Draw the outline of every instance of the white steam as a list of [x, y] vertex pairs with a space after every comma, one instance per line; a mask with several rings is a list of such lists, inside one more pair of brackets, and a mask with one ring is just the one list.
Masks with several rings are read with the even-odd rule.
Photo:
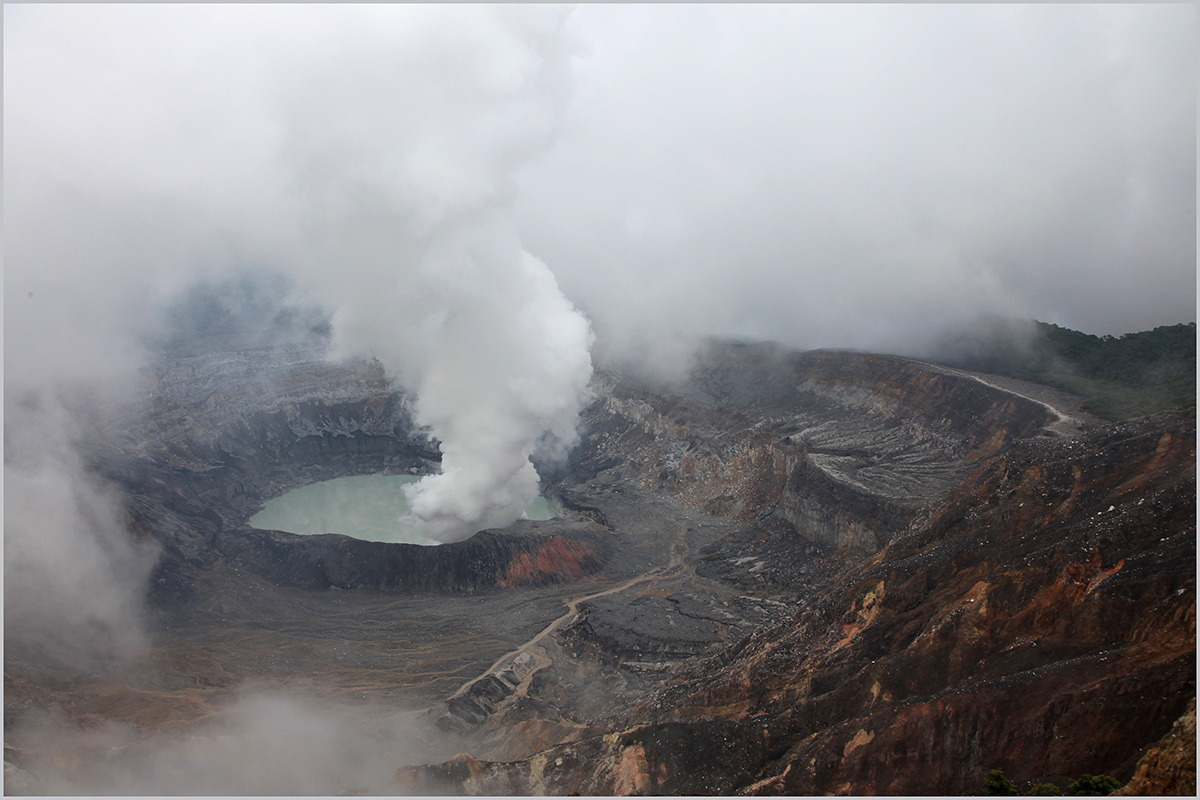
[[538, 476], [529, 458], [541, 439], [569, 446], [591, 374], [589, 323], [563, 295], [547, 266], [523, 250], [512, 219], [513, 169], [543, 151], [551, 140], [568, 83], [567, 53], [559, 32], [563, 14], [557, 9], [496, 7], [434, 14], [419, 8], [402, 15], [412, 47], [376, 46], [360, 38], [331, 54], [338, 74], [316, 63], [281, 91], [290, 134], [284, 149], [300, 198], [310, 255], [300, 259], [302, 279], [334, 307], [335, 354], [370, 353], [416, 394], [416, 419], [442, 443], [442, 471], [406, 489], [422, 537], [443, 541], [459, 540], [485, 527], [511, 524], [538, 493]]
[[459, 291], [452, 311], [424, 321], [439, 329], [418, 382], [417, 421], [429, 426], [442, 443], [442, 472], [407, 488], [410, 504], [426, 535], [444, 541], [460, 539], [486, 526], [503, 526], [524, 515], [524, 509], [538, 494], [538, 476], [529, 458], [537, 445], [564, 448], [574, 443], [575, 426], [591, 374], [589, 351], [591, 332], [586, 320], [566, 301], [545, 264], [524, 252], [514, 261], [494, 260], [482, 255], [471, 263], [480, 269], [479, 286], [474, 292]]

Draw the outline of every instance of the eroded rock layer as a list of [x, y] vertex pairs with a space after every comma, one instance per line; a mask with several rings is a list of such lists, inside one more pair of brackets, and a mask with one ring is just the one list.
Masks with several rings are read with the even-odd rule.
[[1197, 743], [1195, 698], [1193, 698], [1185, 714], [1178, 719], [1173, 727], [1155, 746], [1151, 747], [1138, 763], [1133, 779], [1113, 795], [1122, 796], [1194, 796], [1196, 792], [1196, 747]]
[[813, 543], [874, 553], [928, 505], [954, 487], [979, 459], [1001, 452], [1014, 441], [1040, 432], [1059, 417], [1042, 403], [1003, 391], [967, 375], [898, 358], [838, 351], [793, 353], [769, 346], [711, 347], [685, 386], [658, 391], [610, 376], [601, 376], [599, 397], [585, 415], [587, 435], [572, 463], [575, 478], [632, 481], [690, 507], [733, 518], [744, 524], [781, 520]]

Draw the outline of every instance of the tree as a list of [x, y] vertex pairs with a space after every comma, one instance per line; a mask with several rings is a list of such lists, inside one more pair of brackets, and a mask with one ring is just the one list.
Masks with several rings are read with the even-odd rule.
[[985, 795], [996, 796], [1013, 796], [1020, 795], [1014, 784], [999, 770], [991, 770], [984, 784], [984, 791]]
[[1080, 796], [1106, 796], [1121, 787], [1121, 783], [1112, 777], [1104, 775], [1097, 776], [1085, 774], [1068, 787], [1068, 794]]
[[1059, 787], [1051, 783], [1041, 783], [1026, 793], [1026, 796], [1062, 796], [1063, 792]]

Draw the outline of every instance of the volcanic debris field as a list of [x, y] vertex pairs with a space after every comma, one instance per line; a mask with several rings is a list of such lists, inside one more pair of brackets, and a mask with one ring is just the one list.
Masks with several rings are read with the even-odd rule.
[[[5, 652], [5, 751], [7, 792], [486, 794], [977, 794], [995, 768], [1022, 787], [1100, 773], [1165, 793], [1194, 791], [1194, 766], [1168, 779], [1138, 760], [1158, 752], [1195, 697], [1195, 409], [1106, 424], [1078, 412], [1069, 395], [896, 357], [837, 351], [794, 352], [770, 345], [711, 344], [686, 380], [660, 386], [612, 371], [597, 371], [577, 446], [566, 463], [539, 463], [543, 493], [563, 513], [435, 547], [257, 530], [247, 523], [266, 501], [299, 486], [354, 474], [428, 474], [438, 469], [438, 448], [412, 423], [406, 400], [373, 361], [327, 364], [316, 347], [241, 348], [223, 339], [158, 361], [141, 403], [85, 440], [87, 463], [121, 490], [131, 532], [160, 548], [145, 600], [152, 613], [150, 645], [133, 659], [70, 670], [33, 649], [9, 645]], [[157, 764], [217, 745], [233, 706], [302, 691], [311, 708], [352, 714], [313, 732], [337, 764], [303, 783], [219, 783], [220, 766], [192, 785]], [[39, 739], [49, 718], [73, 735]], [[369, 758], [353, 748], [352, 728], [375, 748]]]

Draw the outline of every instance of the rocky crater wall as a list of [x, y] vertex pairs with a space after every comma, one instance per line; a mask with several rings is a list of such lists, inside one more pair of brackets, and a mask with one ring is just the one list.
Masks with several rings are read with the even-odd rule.
[[[1014, 440], [1037, 433], [1053, 416], [1045, 406], [962, 375], [898, 358], [834, 351], [795, 353], [771, 346], [714, 345], [701, 354], [688, 381], [676, 387], [655, 386], [613, 373], [597, 373], [594, 403], [584, 412], [581, 444], [564, 468], [546, 471], [545, 491], [571, 496], [570, 487], [631, 483], [681, 504], [763, 530], [790, 530], [818, 547], [875, 553], [964, 477], [973, 461], [1001, 451]], [[376, 362], [325, 363], [316, 351], [278, 348], [206, 352], [160, 361], [144, 402], [118, 435], [93, 441], [93, 462], [125, 488], [132, 525], [163, 543], [164, 555], [159, 571], [164, 603], [185, 598], [188, 569], [208, 569], [217, 558], [233, 559], [282, 584], [316, 588], [357, 585], [394, 589], [425, 584], [380, 567], [367, 570], [353, 563], [388, 561], [358, 541], [254, 534], [245, 523], [266, 501], [299, 485], [353, 474], [424, 474], [437, 470], [438, 445], [414, 424], [405, 395], [389, 383]], [[578, 563], [596, 570], [608, 551], [581, 539]], [[482, 561], [499, 586], [508, 567], [492, 555]], [[445, 585], [474, 589], [482, 585], [457, 575]], [[454, 550], [442, 550], [440, 558], [464, 559]], [[455, 569], [425, 571], [445, 577]], [[553, 535], [582, 535], [573, 528]]]
[[589, 522], [538, 522], [520, 521], [504, 531], [484, 530], [464, 541], [434, 546], [365, 542], [337, 534], [304, 535], [239, 528], [221, 534], [215, 548], [233, 566], [250, 571], [280, 585], [312, 590], [363, 589], [410, 593], [445, 593], [466, 594], [491, 590], [535, 587], [567, 580], [579, 580], [603, 567], [620, 543], [618, 536]]
[[1124, 794], [1157, 788], [1191, 797], [1194, 792], [1196, 422], [1192, 411], [1168, 413], [1095, 429], [1073, 440], [1034, 436], [979, 464], [926, 521], [876, 554], [831, 576], [786, 618], [760, 628], [712, 657], [691, 665], [607, 725], [604, 734], [542, 750], [524, 759], [485, 761], [461, 757], [441, 764], [400, 769], [393, 783], [397, 790], [433, 793], [605, 794], [928, 795], [960, 796], [980, 793], [990, 770], [999, 769], [1023, 788], [1100, 773], [1131, 783]]
[[993, 387], [968, 375], [898, 358], [840, 351], [793, 353], [771, 346], [712, 346], [700, 358], [686, 385], [660, 388], [608, 373], [597, 380], [597, 401], [586, 411], [583, 442], [572, 464], [575, 480], [633, 481], [689, 506], [762, 526], [769, 517], [783, 522], [814, 543], [868, 554], [876, 552], [965, 477], [975, 462], [1003, 451], [1015, 441], [1044, 431], [1057, 416], [1042, 403]]
[[123, 488], [133, 529], [160, 541], [163, 552], [152, 583], [152, 598], [162, 607], [176, 607], [189, 603], [197, 574], [221, 560], [281, 585], [316, 590], [360, 588], [396, 592], [472, 592], [576, 580], [600, 568], [612, 553], [616, 537], [590, 521], [526, 523], [505, 531], [486, 531], [465, 542], [434, 547], [366, 542], [336, 534], [305, 536], [249, 528], [248, 519], [270, 499], [305, 484], [356, 474], [425, 474], [436, 471], [440, 458], [436, 443], [414, 424], [404, 394], [388, 384], [376, 363], [325, 364], [313, 353], [256, 350], [204, 354], [160, 362], [146, 403], [128, 416], [119, 435], [96, 436], [87, 451], [96, 468]]
[[166, 614], [163, 682], [147, 687], [141, 676], [77, 683], [49, 673], [24, 687], [24, 709], [41, 713], [43, 692], [59, 693], [62, 708], [120, 721], [138, 708], [147, 727], [206, 716], [196, 692], [226, 693], [241, 677], [308, 676], [325, 669], [346, 691], [440, 698], [468, 756], [400, 771], [379, 793], [585, 793], [965, 794], [978, 790], [991, 767], [1023, 782], [1087, 771], [1131, 778], [1148, 745], [1161, 741], [1195, 696], [1195, 410], [1084, 431], [1040, 402], [965, 374], [901, 359], [846, 352], [791, 353], [773, 346], [715, 345], [700, 355], [689, 379], [669, 387], [601, 371], [570, 461], [542, 471], [545, 486], [576, 518], [516, 525], [438, 548], [361, 542], [337, 535], [301, 536], [247, 528], [246, 521], [264, 501], [301, 483], [359, 473], [432, 471], [438, 448], [413, 422], [404, 398], [371, 362], [334, 366], [298, 350], [190, 351], [159, 363], [141, 406], [87, 442], [88, 461], [122, 488], [132, 530], [163, 545], [150, 596]]
[[1015, 780], [1040, 780], [1051, 774], [1106, 773], [1127, 781], [1142, 746], [1164, 736], [1195, 695], [1195, 421], [1176, 413], [1109, 426], [1073, 440], [1030, 439], [987, 463], [961, 484], [931, 521], [829, 584], [789, 621], [758, 632], [650, 702], [652, 719], [760, 719], [768, 725], [777, 760], [757, 792], [765, 793], [960, 794], [978, 790], [990, 769], [997, 768]]

